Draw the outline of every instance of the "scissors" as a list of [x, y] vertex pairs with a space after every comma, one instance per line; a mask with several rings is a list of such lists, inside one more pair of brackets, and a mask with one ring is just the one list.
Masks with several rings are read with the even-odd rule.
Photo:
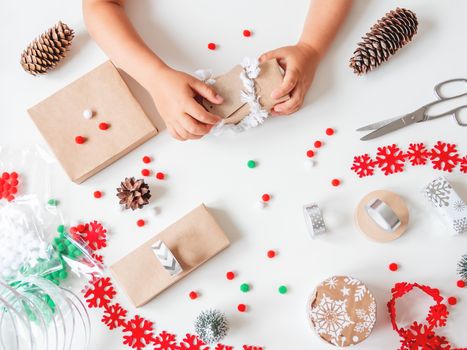
[[452, 79], [439, 83], [434, 87], [434, 91], [438, 99], [421, 107], [414, 111], [405, 115], [377, 122], [357, 129], [357, 131], [365, 131], [374, 130], [361, 138], [362, 141], [370, 140], [384, 135], [412, 124], [431, 120], [450, 115], [452, 115], [459, 126], [467, 127], [467, 123], [462, 122], [460, 115], [461, 110], [467, 107], [467, 105], [462, 105], [440, 114], [430, 115], [428, 113], [429, 109], [434, 106], [444, 102], [465, 96], [467, 96], [467, 91], [453, 96], [447, 96], [442, 92], [443, 88], [452, 83], [465, 83], [467, 86], [467, 79], [461, 78]]

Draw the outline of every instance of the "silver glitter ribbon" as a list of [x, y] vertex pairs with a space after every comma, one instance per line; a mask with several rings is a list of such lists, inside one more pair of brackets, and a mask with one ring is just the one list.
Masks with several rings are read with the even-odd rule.
[[377, 198], [365, 206], [365, 208], [370, 218], [379, 226], [386, 231], [391, 232], [391, 233], [397, 230], [397, 229], [401, 224], [400, 220], [391, 207], [381, 200]]
[[307, 228], [310, 235], [313, 238], [317, 236], [326, 232], [326, 228], [322, 213], [319, 207], [316, 203], [311, 203], [303, 206], [303, 212]]

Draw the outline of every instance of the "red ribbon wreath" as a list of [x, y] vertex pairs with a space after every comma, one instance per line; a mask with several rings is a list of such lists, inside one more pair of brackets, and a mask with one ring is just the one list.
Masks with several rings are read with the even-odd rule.
[[[391, 291], [392, 293], [392, 298], [387, 304], [393, 329], [398, 333], [401, 338], [401, 345], [400, 350], [466, 350], [467, 348], [460, 348], [454, 349], [449, 342], [444, 336], [440, 336], [435, 333], [435, 329], [446, 326], [447, 320], [449, 313], [446, 304], [442, 303], [444, 298], [440, 295], [440, 290], [416, 283], [401, 282], [395, 284]], [[418, 288], [433, 299], [435, 303], [429, 308], [429, 312], [426, 318], [426, 323], [419, 323], [415, 321], [407, 328], [399, 327], [396, 321], [396, 300], [402, 297], [414, 289]]]

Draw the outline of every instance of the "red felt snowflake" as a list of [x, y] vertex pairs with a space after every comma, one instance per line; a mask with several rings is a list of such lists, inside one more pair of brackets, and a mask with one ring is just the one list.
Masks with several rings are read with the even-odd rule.
[[355, 172], [360, 178], [368, 176], [372, 176], [374, 174], [374, 170], [375, 162], [368, 154], [362, 154], [364, 155], [356, 156], [355, 155], [354, 160], [352, 165], [351, 170]]
[[84, 297], [90, 308], [101, 307], [106, 307], [116, 294], [116, 292], [114, 289], [109, 277], [102, 277], [100, 278], [93, 278], [90, 282], [85, 291]]
[[433, 165], [433, 169], [446, 171], [451, 172], [456, 167], [460, 160], [456, 145], [438, 141], [434, 147], [430, 151], [430, 158]]
[[404, 340], [401, 341], [402, 345], [400, 350], [448, 350], [452, 348], [446, 338], [436, 335], [430, 327], [426, 325], [419, 324], [415, 321], [406, 332], [405, 330], [405, 335]]
[[429, 310], [429, 313], [426, 319], [432, 328], [433, 327], [444, 327], [446, 324], [449, 313], [445, 304], [435, 304], [437, 305], [432, 305]]
[[258, 347], [254, 346], [244, 345], [243, 348], [245, 350], [260, 350], [264, 349], [262, 347]]
[[173, 334], [167, 333], [166, 331], [162, 331], [158, 336], [154, 338], [154, 346], [155, 344], [154, 350], [178, 350], [177, 342], [176, 340], [176, 336]]
[[227, 346], [222, 344], [218, 344], [215, 349], [216, 350], [233, 350], [233, 347], [231, 346]]
[[464, 156], [464, 157], [460, 159], [460, 171], [463, 173], [467, 173], [467, 156]]
[[93, 253], [92, 255], [91, 253], [91, 257], [96, 261], [102, 264], [104, 263], [103, 258], [103, 256], [98, 254]]
[[402, 150], [394, 144], [389, 146], [378, 147], [376, 157], [376, 163], [378, 166], [384, 173], [386, 175], [402, 172], [404, 168], [405, 156]]
[[105, 308], [103, 316], [101, 320], [105, 325], [107, 325], [110, 330], [123, 326], [124, 324], [127, 311], [121, 307], [119, 303], [115, 303], [117, 304], [110, 305], [106, 305]]
[[408, 150], [405, 155], [406, 155], [406, 157], [410, 162], [412, 166], [423, 165], [425, 165], [427, 161], [429, 158], [430, 154], [428, 150], [423, 143], [411, 143], [409, 146]]
[[188, 334], [187, 333], [185, 337], [180, 344], [179, 349], [180, 350], [209, 350], [209, 347], [200, 339], [195, 335]]
[[92, 221], [86, 226], [86, 230], [81, 234], [84, 241], [86, 242], [90, 249], [95, 250], [102, 249], [100, 248], [106, 247], [107, 238], [106, 237], [106, 229], [102, 225], [102, 224], [96, 221]]
[[124, 339], [123, 344], [128, 346], [134, 349], [140, 350], [142, 349], [154, 341], [153, 334], [153, 323], [137, 315], [135, 317], [127, 322], [123, 326], [123, 333], [129, 333], [129, 335], [124, 335], [123, 337]]

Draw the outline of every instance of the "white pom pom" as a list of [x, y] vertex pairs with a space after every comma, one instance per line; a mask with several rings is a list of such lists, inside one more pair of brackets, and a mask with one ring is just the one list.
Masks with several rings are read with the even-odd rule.
[[94, 113], [93, 112], [91, 109], [85, 109], [83, 112], [83, 117], [88, 120], [92, 118]]
[[306, 159], [304, 163], [304, 168], [308, 170], [314, 167], [315, 165], [315, 161], [311, 159]]

